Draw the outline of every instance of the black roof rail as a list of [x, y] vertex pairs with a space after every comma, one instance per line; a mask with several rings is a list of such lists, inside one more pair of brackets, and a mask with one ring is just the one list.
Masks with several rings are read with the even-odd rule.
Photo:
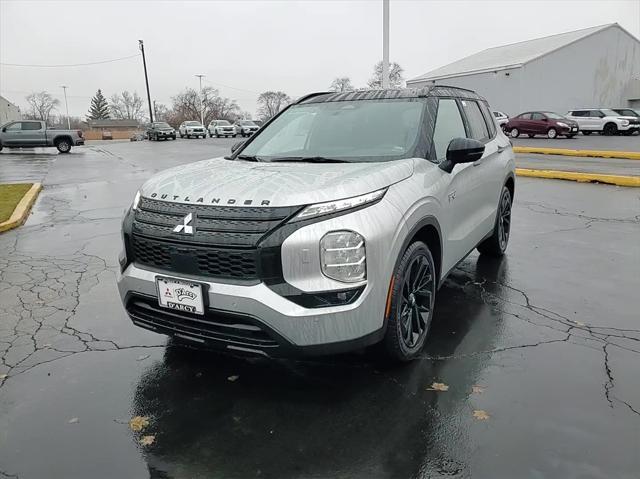
[[461, 87], [449, 85], [441, 84], [432, 84], [432, 87], [437, 88], [437, 87], [450, 88], [457, 89], [470, 92], [475, 94], [478, 95], [476, 94], [478, 93], [473, 90]]
[[317, 96], [336, 93], [337, 92], [327, 91], [322, 91], [320, 92], [316, 92], [305, 95], [296, 100], [293, 104], [298, 104], [304, 101]]

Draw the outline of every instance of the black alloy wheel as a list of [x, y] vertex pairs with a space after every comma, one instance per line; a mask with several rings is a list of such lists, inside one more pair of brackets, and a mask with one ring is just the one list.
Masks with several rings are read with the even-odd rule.
[[393, 359], [399, 361], [408, 361], [415, 358], [423, 348], [432, 321], [437, 279], [434, 260], [428, 247], [422, 242], [418, 241], [411, 244], [404, 253], [394, 273], [390, 312], [387, 325], [387, 330], [383, 343], [386, 353]]
[[512, 198], [510, 190], [505, 186], [503, 189], [498, 207], [495, 226], [491, 236], [478, 245], [477, 249], [482, 254], [486, 254], [490, 256], [498, 257], [503, 256], [507, 248], [510, 236], [511, 222]]

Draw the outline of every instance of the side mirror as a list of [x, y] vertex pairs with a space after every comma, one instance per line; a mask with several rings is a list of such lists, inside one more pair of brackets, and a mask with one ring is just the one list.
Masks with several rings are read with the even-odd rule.
[[237, 150], [243, 145], [245, 141], [240, 141], [236, 143], [231, 147], [231, 153], [233, 153]]
[[480, 159], [484, 152], [485, 147], [483, 143], [477, 140], [468, 138], [455, 138], [449, 143], [446, 156], [446, 160], [440, 163], [439, 167], [444, 171], [450, 174], [456, 164], [474, 162]]
[[6, 127], [3, 127], [2, 130], [2, 132], [6, 132]]

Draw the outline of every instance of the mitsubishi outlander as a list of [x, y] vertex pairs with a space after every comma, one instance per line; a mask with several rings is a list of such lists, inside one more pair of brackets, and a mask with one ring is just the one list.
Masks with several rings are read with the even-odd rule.
[[141, 187], [122, 221], [124, 247], [120, 257], [119, 291], [126, 311], [135, 325], [172, 336], [181, 342], [270, 357], [337, 353], [378, 343], [393, 360], [407, 361], [420, 355], [432, 321], [436, 293], [451, 270], [476, 247], [482, 255], [502, 256], [507, 248], [511, 227], [511, 207], [515, 188], [514, 159], [510, 141], [497, 126], [487, 102], [473, 91], [437, 85], [420, 89], [386, 90], [311, 94], [303, 97], [271, 119], [256, 135], [233, 147], [231, 155], [172, 168], [154, 176]]

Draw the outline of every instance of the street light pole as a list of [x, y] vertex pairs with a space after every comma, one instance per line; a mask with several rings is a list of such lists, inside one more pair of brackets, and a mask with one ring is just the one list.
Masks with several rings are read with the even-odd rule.
[[200, 108], [201, 124], [204, 125], [204, 112], [203, 105], [202, 84], [202, 78], [207, 75], [199, 74], [194, 75], [199, 78], [199, 82], [200, 94], [199, 93], [200, 101]]
[[389, 88], [389, 0], [383, 0], [383, 54], [382, 77], [382, 88]]
[[139, 40], [139, 47], [142, 53], [144, 72], [145, 76], [146, 88], [148, 100], [149, 113], [150, 117], [150, 122], [154, 122], [153, 115], [152, 106], [151, 102], [149, 86], [147, 71], [145, 53], [143, 40]]
[[64, 96], [65, 102], [66, 112], [68, 127], [69, 131], [71, 129], [70, 126], [70, 121], [68, 107], [67, 97], [66, 90], [68, 87], [64, 85], [60, 87], [62, 88], [64, 92]]

